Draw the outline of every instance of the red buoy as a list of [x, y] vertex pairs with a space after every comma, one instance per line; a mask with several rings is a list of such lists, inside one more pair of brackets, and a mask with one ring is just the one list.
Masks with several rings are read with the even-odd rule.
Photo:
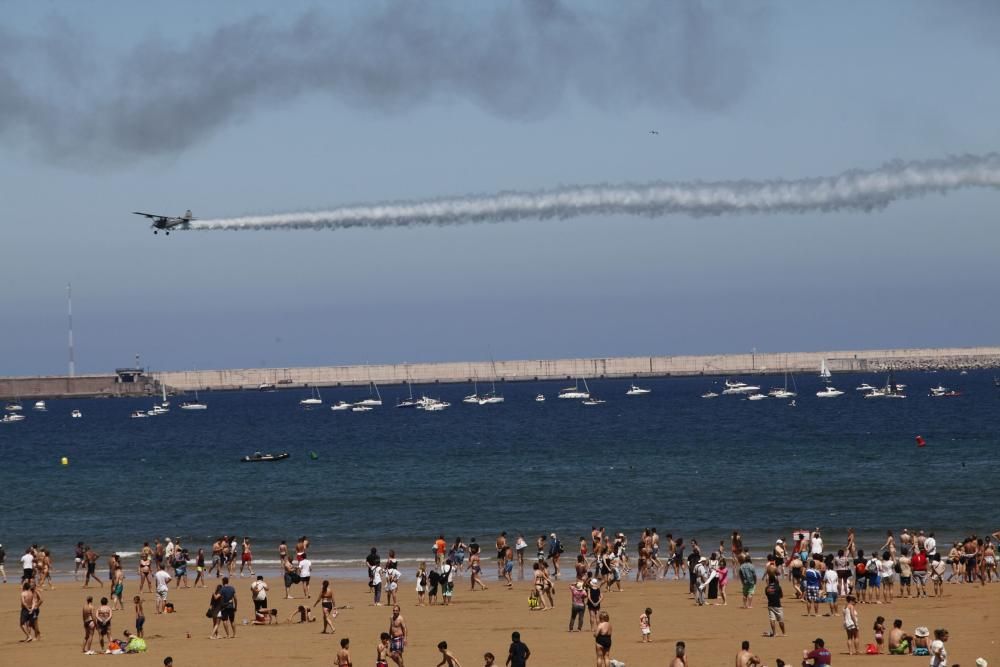
[[915, 439], [916, 443], [918, 447], [924, 447], [926, 446], [926, 442], [924, 438], [920, 435], [917, 435]]

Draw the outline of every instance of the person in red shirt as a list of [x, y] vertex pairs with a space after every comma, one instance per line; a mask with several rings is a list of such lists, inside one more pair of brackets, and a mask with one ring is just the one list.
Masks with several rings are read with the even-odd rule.
[[912, 578], [916, 588], [916, 597], [928, 597], [925, 588], [927, 576], [927, 556], [926, 549], [921, 547], [916, 552], [911, 559]]
[[818, 638], [813, 641], [814, 647], [812, 651], [803, 651], [803, 659], [802, 663], [803, 667], [826, 665], [831, 665], [831, 654], [829, 650], [825, 648], [825, 643], [822, 638]]

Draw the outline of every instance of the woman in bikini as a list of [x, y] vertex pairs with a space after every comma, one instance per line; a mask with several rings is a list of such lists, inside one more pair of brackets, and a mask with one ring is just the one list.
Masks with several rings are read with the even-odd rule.
[[595, 645], [596, 667], [610, 667], [610, 650], [612, 643], [612, 627], [608, 612], [602, 611], [599, 616], [600, 622], [594, 631]]
[[93, 655], [92, 646], [93, 639], [96, 629], [95, 613], [92, 596], [88, 596], [82, 611], [82, 617], [85, 634], [85, 637], [82, 649], [83, 653], [89, 655]]
[[475, 590], [476, 584], [478, 583], [482, 590], [487, 590], [487, 587], [483, 581], [481, 575], [480, 553], [478, 548], [474, 545], [471, 550], [470, 561], [471, 583], [471, 590]]
[[138, 592], [142, 594], [144, 584], [149, 592], [153, 592], [153, 583], [151, 571], [151, 556], [144, 552], [139, 562], [138, 572], [140, 579]]
[[329, 634], [333, 634], [335, 630], [333, 623], [335, 602], [334, 599], [334, 594], [331, 586], [329, 580], [324, 580], [322, 584], [322, 589], [318, 599], [314, 603], [313, 608], [318, 604], [322, 604], [323, 616], [323, 629], [320, 634], [327, 634], [327, 627], [331, 628]]
[[194, 587], [198, 587], [199, 580], [201, 583], [201, 587], [204, 588], [206, 587], [204, 576], [205, 572], [205, 556], [203, 548], [199, 548], [196, 557], [196, 567], [197, 575], [194, 583]]
[[110, 629], [113, 612], [111, 608], [108, 604], [108, 598], [101, 598], [100, 605], [96, 611], [95, 619], [96, 627], [99, 637], [100, 647], [101, 651], [105, 651], [105, 638], [110, 643], [111, 638]]
[[538, 600], [539, 605], [537, 610], [547, 610], [548, 608], [545, 601], [546, 596], [545, 591], [546, 578], [545, 573], [539, 562], [533, 563], [534, 577], [534, 586], [535, 594]]

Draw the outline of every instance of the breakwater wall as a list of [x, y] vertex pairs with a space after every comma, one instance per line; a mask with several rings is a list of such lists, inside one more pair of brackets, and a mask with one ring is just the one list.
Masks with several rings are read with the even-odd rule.
[[400, 384], [409, 381], [415, 384], [488, 381], [495, 375], [498, 381], [566, 380], [579, 377], [594, 378], [632, 378], [665, 376], [817, 373], [824, 360], [832, 372], [883, 372], [888, 370], [969, 369], [1000, 367], [1000, 347], [975, 347], [971, 348], [924, 348], [842, 351], [588, 358], [545, 360], [497, 360], [495, 364], [489, 361], [422, 363], [392, 363], [361, 365], [174, 371], [152, 373], [155, 380], [177, 390], [194, 390], [256, 389], [260, 384], [274, 384], [277, 388], [314, 386], [365, 385], [372, 381], [381, 385]]
[[153, 379], [137, 373], [130, 381], [123, 382], [121, 375], [109, 374], [65, 376], [0, 377], [0, 400], [101, 396], [113, 397], [140, 396], [152, 393], [158, 390]]

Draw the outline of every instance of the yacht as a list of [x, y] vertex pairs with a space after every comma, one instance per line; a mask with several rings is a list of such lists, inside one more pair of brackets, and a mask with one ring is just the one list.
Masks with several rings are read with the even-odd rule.
[[262, 382], [258, 385], [257, 390], [263, 392], [271, 392], [276, 390], [276, 386], [272, 383]]
[[350, 410], [354, 405], [345, 401], [339, 401], [330, 407], [332, 411], [343, 411]]
[[747, 396], [747, 400], [756, 401], [763, 400], [769, 398], [770, 396], [765, 394], [759, 393], [754, 393]]
[[478, 381], [474, 379], [474, 390], [473, 394], [463, 397], [462, 402], [468, 404], [479, 404], [481, 399], [480, 395], [478, 393]]
[[877, 388], [873, 388], [867, 392], [863, 395], [865, 399], [884, 398], [887, 396], [886, 392]]
[[168, 413], [169, 409], [164, 407], [160, 405], [154, 405], [151, 410], [147, 411], [147, 414], [151, 416], [157, 416]]
[[397, 399], [396, 408], [416, 408], [420, 402], [413, 397], [412, 388], [412, 384], [408, 378], [407, 382], [409, 390], [409, 394], [408, 398]]
[[484, 405], [497, 404], [504, 403], [505, 400], [503, 396], [495, 393], [496, 392], [491, 392], [481, 397], [479, 401], [478, 400], [479, 405]]
[[[369, 398], [364, 399], [356, 403], [356, 405], [365, 406], [382, 406], [382, 400], [376, 383], [370, 381], [370, 394]], [[374, 392], [374, 396], [371, 395], [372, 389]]]
[[198, 392], [196, 388], [194, 391], [195, 395], [195, 401], [186, 401], [181, 403], [180, 409], [185, 410], [207, 410], [207, 405], [199, 400]]
[[584, 377], [585, 391], [579, 391], [579, 381], [572, 387], [568, 387], [560, 390], [557, 398], [564, 399], [586, 399], [590, 398], [590, 393]]
[[719, 394], [715, 392], [711, 391], [701, 394], [701, 398], [708, 399], [715, 398], [719, 396]]
[[861, 385], [857, 386], [855, 390], [865, 392], [871, 391], [876, 389], [876, 388], [864, 381]]
[[82, 412], [78, 409], [73, 409], [71, 412], [71, 418], [82, 418]]
[[130, 417], [133, 419], [146, 418], [150, 417], [146, 412], [140, 409], [141, 410], [136, 410], [132, 412]]
[[310, 397], [303, 399], [299, 400], [299, 405], [309, 407], [307, 406], [322, 405], [322, 399], [320, 394], [319, 389], [314, 387], [312, 388]]
[[47, 411], [46, 401], [42, 400], [34, 402], [33, 409], [37, 411]]
[[7, 404], [6, 403], [5, 410], [9, 412], [19, 412], [23, 410], [23, 407], [19, 401], [15, 401]]
[[0, 422], [5, 423], [9, 423], [26, 420], [25, 415], [13, 413], [15, 414], [7, 414], [3, 416]]
[[649, 389], [642, 388], [634, 384], [631, 384], [629, 389], [626, 393], [627, 396], [643, 395], [651, 393], [651, 390]]
[[422, 396], [417, 402], [417, 409], [429, 411], [439, 411], [451, 406], [450, 403], [426, 396]]
[[793, 384], [793, 389], [789, 391], [788, 384], [788, 374], [786, 373], [784, 377], [784, 388], [772, 388], [768, 393], [769, 396], [781, 399], [786, 399], [795, 398], [797, 395], [797, 389], [795, 386], [794, 377], [792, 378]]
[[544, 394], [539, 393], [541, 394], [537, 394], [535, 398], [535, 402], [545, 402], [546, 399], [544, 395]]
[[584, 405], [590, 406], [604, 404], [606, 401], [596, 397], [589, 397], [581, 402]]
[[815, 393], [818, 398], [833, 398], [838, 397], [844, 394], [844, 392], [836, 389], [832, 386], [828, 386], [823, 389]]
[[725, 388], [721, 394], [726, 395], [752, 394], [760, 391], [760, 386], [747, 384], [740, 381], [733, 382], [727, 379], [725, 382]]

